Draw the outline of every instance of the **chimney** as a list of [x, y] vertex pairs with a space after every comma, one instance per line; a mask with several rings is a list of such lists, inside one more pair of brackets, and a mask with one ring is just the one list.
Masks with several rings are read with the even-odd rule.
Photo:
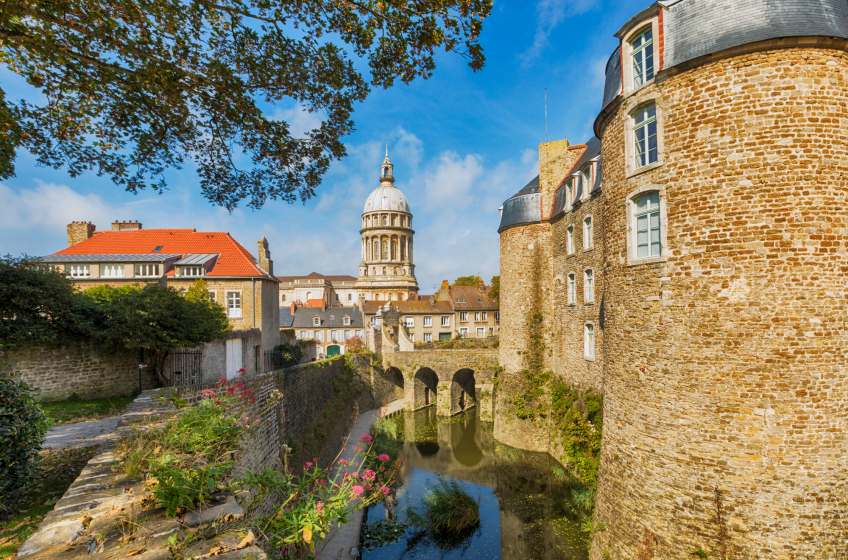
[[96, 226], [90, 222], [73, 222], [67, 225], [68, 241], [68, 247], [73, 246], [92, 237], [96, 228]]
[[297, 307], [296, 303], [292, 301], [291, 306], [291, 314], [294, 315], [296, 315], [295, 314]]
[[581, 145], [569, 146], [568, 140], [561, 140], [539, 144], [540, 186], [543, 212], [546, 214], [550, 212], [554, 192], [581, 154], [585, 146]]
[[258, 241], [258, 260], [260, 268], [268, 274], [273, 276], [273, 262], [270, 257], [269, 244], [264, 236], [262, 240]]
[[477, 285], [478, 290], [480, 293], [484, 293], [486, 292], [485, 287], [485, 282], [481, 279], [478, 283], [478, 287]]
[[138, 230], [142, 229], [142, 224], [139, 222], [134, 220], [128, 221], [119, 221], [117, 220], [112, 223], [112, 231]]

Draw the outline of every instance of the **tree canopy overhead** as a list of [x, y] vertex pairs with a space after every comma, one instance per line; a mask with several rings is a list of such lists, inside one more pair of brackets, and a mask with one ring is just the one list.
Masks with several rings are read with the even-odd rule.
[[[40, 164], [58, 168], [66, 164], [73, 177], [91, 168], [133, 193], [145, 188], [164, 189], [163, 171], [192, 159], [197, 165], [203, 194], [213, 203], [232, 209], [244, 200], [255, 209], [269, 199], [308, 200], [332, 161], [347, 154], [340, 139], [353, 130], [353, 102], [364, 100], [371, 89], [429, 77], [435, 68], [434, 54], [440, 48], [466, 57], [472, 70], [482, 69], [484, 58], [478, 39], [492, 0], [96, 0], [0, 0], [0, 61], [42, 92], [44, 100], [9, 100], [0, 88], [0, 180], [13, 176], [16, 153], [21, 147], [33, 153]], [[295, 139], [286, 122], [269, 117], [259, 105], [293, 101], [324, 116], [321, 126]], [[353, 56], [368, 63], [365, 73], [356, 68]]]

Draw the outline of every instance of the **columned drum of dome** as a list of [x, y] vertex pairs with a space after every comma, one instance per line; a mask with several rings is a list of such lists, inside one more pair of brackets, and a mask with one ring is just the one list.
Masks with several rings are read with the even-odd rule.
[[361, 259], [359, 275], [356, 285], [360, 298], [367, 301], [380, 300], [402, 301], [417, 297], [418, 287], [414, 272], [412, 214], [406, 197], [394, 184], [393, 167], [387, 154], [381, 167], [380, 186], [371, 193], [366, 201], [362, 216], [361, 243]]

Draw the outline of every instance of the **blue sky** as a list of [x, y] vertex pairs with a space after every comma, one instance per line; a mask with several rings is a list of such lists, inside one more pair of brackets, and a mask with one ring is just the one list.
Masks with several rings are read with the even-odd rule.
[[[195, 228], [199, 231], [228, 231], [255, 255], [257, 239], [268, 238], [277, 275], [319, 273], [356, 275], [360, 258], [360, 218], [367, 195], [377, 186], [385, 142], [395, 169], [396, 184], [409, 199], [414, 216], [416, 273], [421, 292], [429, 295], [442, 280], [478, 273], [488, 280], [499, 272], [498, 207], [538, 172], [538, 144], [545, 141], [544, 88], [548, 87], [548, 139], [582, 143], [592, 135], [592, 124], [601, 106], [604, 64], [618, 42], [612, 35], [633, 15], [650, 4], [646, 0], [543, 0], [535, 2], [496, 2], [491, 16], [485, 21], [482, 43], [487, 60], [486, 68], [474, 74], [459, 56], [440, 54], [433, 78], [374, 92], [355, 109], [356, 132], [344, 139], [349, 155], [331, 167], [315, 198], [305, 204], [268, 203], [260, 210], [238, 209], [231, 214], [208, 203], [200, 194], [199, 182], [191, 166], [167, 173], [170, 189], [162, 195], [146, 192], [134, 196], [91, 172], [73, 179], [62, 169], [39, 168], [26, 152], [17, 156], [17, 177], [0, 183], [0, 253], [45, 255], [66, 247], [66, 224], [73, 220], [90, 221], [105, 230], [113, 220], [139, 219], [146, 228]], [[295, 130], [309, 130], [318, 118], [291, 105], [274, 108], [274, 114], [291, 121]], [[7, 98], [32, 98], [32, 93], [18, 77], [2, 68], [0, 76]]]

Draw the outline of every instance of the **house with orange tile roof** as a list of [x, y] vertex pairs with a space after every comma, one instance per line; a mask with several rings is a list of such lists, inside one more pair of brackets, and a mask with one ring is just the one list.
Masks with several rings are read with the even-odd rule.
[[213, 381], [224, 375], [232, 378], [241, 367], [250, 372], [259, 370], [265, 352], [279, 344], [279, 281], [274, 277], [268, 242], [264, 238], [258, 242], [258, 259], [226, 232], [199, 232], [194, 229], [143, 229], [140, 222], [115, 222], [109, 230], [99, 230], [89, 222], [74, 222], [68, 225], [68, 247], [40, 259], [71, 276], [79, 290], [101, 285], [120, 286], [155, 282], [186, 291], [199, 277], [206, 281], [211, 297], [225, 308], [233, 330], [224, 342], [205, 345], [203, 351], [203, 381]]

